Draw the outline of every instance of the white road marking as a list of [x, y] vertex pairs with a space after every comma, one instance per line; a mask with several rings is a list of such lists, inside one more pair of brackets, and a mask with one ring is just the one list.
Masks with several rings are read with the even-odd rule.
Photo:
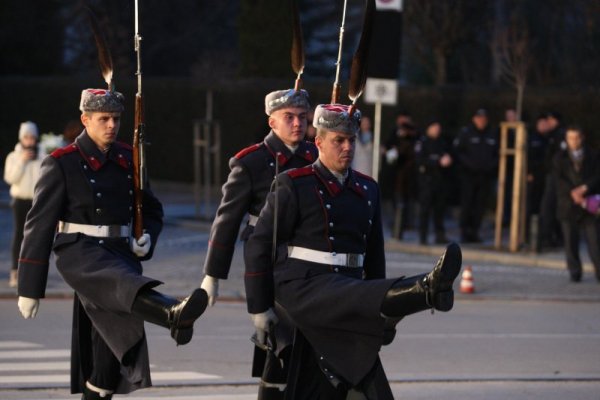
[[36, 343], [20, 341], [0, 341], [0, 349], [12, 349], [33, 348], [39, 348], [44, 347], [41, 345]]
[[45, 358], [59, 358], [70, 357], [70, 350], [17, 350], [15, 351], [0, 351], [0, 359], [22, 359]]
[[63, 362], [32, 362], [24, 363], [16, 362], [4, 363], [0, 363], [0, 372], [27, 371], [47, 371], [70, 370], [70, 364], [67, 360]]

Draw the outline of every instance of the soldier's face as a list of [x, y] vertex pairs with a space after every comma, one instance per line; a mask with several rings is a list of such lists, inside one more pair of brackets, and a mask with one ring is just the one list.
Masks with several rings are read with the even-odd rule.
[[96, 145], [102, 150], [111, 145], [116, 139], [120, 125], [120, 113], [92, 112], [94, 113], [83, 113], [81, 116], [81, 120], [89, 136]]
[[293, 107], [278, 110], [272, 113], [269, 119], [269, 126], [284, 143], [289, 146], [295, 146], [303, 140], [306, 133], [307, 125], [307, 119], [308, 111], [302, 108]]
[[351, 165], [354, 155], [356, 136], [357, 135], [338, 132], [328, 132], [316, 136], [315, 143], [319, 151], [319, 158], [324, 165], [331, 170], [341, 173], [344, 173]]

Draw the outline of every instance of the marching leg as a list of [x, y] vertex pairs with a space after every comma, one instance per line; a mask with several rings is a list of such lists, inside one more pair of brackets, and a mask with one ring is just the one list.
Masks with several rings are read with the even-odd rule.
[[171, 331], [171, 335], [178, 345], [186, 344], [191, 340], [193, 333], [193, 325], [196, 319], [200, 317], [206, 308], [208, 301], [207, 293], [202, 289], [196, 289], [192, 294], [182, 301], [176, 299], [162, 294], [152, 289], [142, 289], [138, 294], [133, 305], [132, 312], [146, 321], [165, 327]]
[[386, 294], [382, 304], [381, 311], [386, 317], [395, 318], [401, 317], [432, 308], [441, 311], [448, 311], [452, 309], [454, 297], [452, 287], [453, 282], [460, 272], [462, 257], [460, 248], [455, 242], [447, 246], [445, 253], [440, 258], [433, 270], [429, 273], [398, 280]]

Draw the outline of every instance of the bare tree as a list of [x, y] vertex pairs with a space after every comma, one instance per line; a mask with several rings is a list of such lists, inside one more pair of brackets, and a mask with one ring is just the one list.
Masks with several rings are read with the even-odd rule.
[[512, 15], [509, 25], [505, 27], [499, 35], [499, 41], [502, 58], [501, 69], [503, 77], [514, 86], [517, 92], [516, 105], [517, 119], [521, 120], [524, 93], [527, 82], [528, 73], [533, 61], [530, 47], [531, 43], [529, 33], [526, 25], [523, 20], [518, 18], [516, 14]]
[[444, 85], [447, 81], [447, 69], [448, 59], [464, 36], [467, 29], [464, 12], [464, 0], [413, 0], [406, 2], [405, 14], [406, 32], [415, 51], [416, 58], [432, 75], [436, 85]]

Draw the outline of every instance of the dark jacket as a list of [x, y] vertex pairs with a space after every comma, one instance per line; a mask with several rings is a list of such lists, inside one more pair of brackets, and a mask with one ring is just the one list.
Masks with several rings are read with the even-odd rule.
[[583, 147], [583, 160], [580, 170], [576, 171], [574, 163], [569, 155], [569, 150], [563, 150], [557, 153], [554, 159], [553, 173], [556, 181], [558, 206], [557, 207], [557, 217], [560, 219], [577, 220], [582, 218], [588, 214], [581, 206], [574, 204], [570, 194], [571, 190], [579, 186], [584, 184], [588, 186], [587, 194], [595, 194], [600, 193], [600, 155], [596, 152], [585, 146]]
[[[102, 154], [84, 130], [73, 144], [55, 151], [42, 162], [41, 176], [35, 188], [33, 205], [25, 224], [25, 232], [19, 260], [19, 297], [44, 298], [51, 250], [55, 252], [57, 268], [66, 282], [74, 289], [89, 318], [117, 358], [121, 360], [128, 351], [138, 345], [131, 356], [136, 368], [123, 369], [126, 373], [117, 391], [122, 394], [150, 384], [143, 321], [131, 315], [132, 304], [141, 286], [158, 286], [159, 281], [143, 276], [140, 260], [129, 248], [128, 238], [97, 238], [78, 233], [55, 233], [59, 221], [91, 225], [129, 225], [133, 216], [132, 148], [126, 144], [114, 143], [107, 154]], [[152, 237], [152, 249], [144, 259], [150, 258], [162, 226], [163, 207], [148, 189], [143, 196], [143, 214], [144, 228]], [[89, 337], [89, 332], [74, 332], [74, 336]]]
[[[302, 141], [293, 154], [274, 133], [270, 132], [263, 141], [242, 150], [229, 160], [229, 165], [231, 170], [226, 183], [222, 187], [223, 196], [211, 228], [208, 250], [204, 266], [204, 272], [209, 275], [221, 279], [226, 279], [229, 273], [235, 245], [242, 221], [246, 214], [258, 217], [263, 206], [276, 172], [275, 160], [278, 159], [280, 172], [293, 168], [301, 167], [312, 163], [317, 157], [317, 151], [314, 144]], [[248, 224], [242, 235], [242, 239], [246, 240], [254, 228]]]
[[450, 147], [444, 138], [440, 137], [436, 139], [433, 139], [424, 135], [417, 142], [415, 146], [415, 157], [419, 179], [426, 177], [432, 178], [438, 181], [443, 178], [443, 172], [448, 169], [443, 167], [440, 164], [440, 159], [446, 154], [450, 154]]
[[497, 136], [489, 126], [480, 132], [472, 123], [461, 130], [454, 142], [455, 153], [464, 173], [471, 174], [482, 174], [492, 177], [498, 165], [498, 143]]

